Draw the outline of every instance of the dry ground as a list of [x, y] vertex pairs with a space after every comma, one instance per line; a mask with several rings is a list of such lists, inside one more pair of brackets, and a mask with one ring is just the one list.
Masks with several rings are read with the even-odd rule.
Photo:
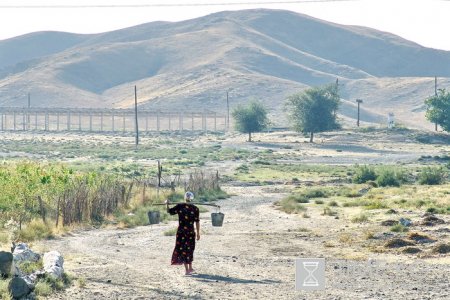
[[[369, 232], [381, 233], [390, 229], [381, 227], [377, 218], [366, 224], [352, 223], [349, 218], [353, 208], [337, 208], [339, 219], [322, 215], [323, 206], [306, 203], [308, 218], [279, 211], [273, 204], [292, 190], [291, 185], [250, 186], [234, 181], [223, 188], [234, 196], [220, 202], [226, 219], [222, 228], [211, 227], [209, 213], [201, 214], [203, 235], [197, 246], [194, 266], [200, 274], [190, 277], [184, 277], [182, 267], [169, 266], [175, 240], [174, 236], [164, 236], [164, 232], [177, 226], [175, 222], [125, 230], [112, 228], [75, 232], [68, 236], [49, 241], [42, 241], [32, 246], [39, 250], [58, 250], [65, 256], [67, 273], [79, 278], [68, 290], [53, 295], [48, 299], [450, 299], [450, 287], [448, 276], [450, 269], [449, 255], [430, 254], [429, 249], [420, 255], [408, 255], [396, 250], [382, 251], [385, 240], [382, 236], [369, 242], [363, 237]], [[222, 146], [253, 151], [272, 150], [278, 162], [297, 164], [329, 164], [351, 165], [357, 163], [386, 164], [395, 163], [418, 165], [421, 158], [448, 155], [450, 151], [448, 144], [441, 142], [426, 144], [417, 142], [415, 132], [391, 132], [379, 131], [368, 133], [346, 131], [317, 135], [315, 144], [304, 143], [308, 139], [289, 132], [281, 133], [259, 134], [255, 136], [256, 143], [246, 143], [244, 135], [231, 134], [224, 137], [202, 136], [195, 141], [195, 145], [206, 145], [220, 142]], [[308, 293], [295, 290], [295, 258], [303, 257], [326, 257], [327, 286], [325, 291]], [[1, 133], [2, 141], [32, 139], [77, 141], [79, 134], [47, 134]], [[440, 215], [447, 223], [434, 228], [415, 227], [412, 231], [425, 232], [443, 242], [449, 242], [449, 215]], [[109, 143], [120, 145], [133, 143], [133, 137], [102, 137], [85, 134], [81, 136], [85, 142], [94, 141], [99, 148]], [[234, 172], [235, 168], [245, 162], [241, 160], [206, 162], [206, 167], [217, 168], [222, 174]], [[28, 157], [28, 153], [14, 153], [0, 149], [4, 157]], [[417, 220], [423, 212], [403, 210], [401, 214]], [[142, 137], [142, 143], [154, 143], [153, 137]], [[92, 158], [81, 155], [72, 159], [87, 160]], [[76, 284], [85, 280], [87, 284]], [[133, 160], [139, 164], [145, 161]]]
[[[50, 299], [353, 299], [448, 299], [450, 294], [448, 278], [450, 267], [448, 258], [436, 256], [422, 259], [395, 253], [378, 254], [342, 240], [342, 233], [359, 232], [356, 225], [350, 225], [346, 220], [320, 215], [321, 210], [312, 206], [308, 211], [310, 218], [303, 218], [298, 215], [288, 215], [275, 209], [271, 203], [283, 196], [286, 189], [282, 186], [264, 187], [227, 187], [228, 191], [236, 195], [221, 202], [225, 218], [224, 226], [220, 228], [211, 226], [208, 212], [202, 215], [203, 235], [197, 245], [194, 265], [199, 274], [191, 277], [184, 277], [182, 267], [170, 266], [170, 258], [174, 243], [174, 237], [164, 236], [163, 232], [176, 226], [176, 222], [142, 227], [129, 230], [106, 229], [78, 232], [72, 236], [41, 243], [40, 247], [60, 250], [66, 257], [66, 270], [71, 274], [86, 279], [86, 286], [82, 287], [75, 285], [63, 293], [54, 295]], [[295, 291], [294, 260], [301, 257], [325, 257], [327, 284], [326, 291], [314, 292]]]

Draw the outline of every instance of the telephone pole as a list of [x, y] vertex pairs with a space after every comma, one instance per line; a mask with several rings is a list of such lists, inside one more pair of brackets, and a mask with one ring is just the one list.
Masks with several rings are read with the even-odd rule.
[[[435, 76], [435, 97], [437, 97], [437, 76]], [[438, 131], [438, 125], [436, 121], [435, 124], [435, 131]]]
[[137, 149], [139, 142], [139, 137], [138, 122], [138, 118], [137, 101], [137, 88], [135, 84], [135, 86], [135, 120], [135, 143], [136, 149]]
[[229, 131], [230, 118], [229, 117], [230, 113], [229, 108], [229, 93], [227, 90], [226, 94], [227, 108], [227, 131]]
[[360, 104], [364, 101], [361, 99], [356, 99], [357, 105], [357, 127], [361, 126], [360, 125]]

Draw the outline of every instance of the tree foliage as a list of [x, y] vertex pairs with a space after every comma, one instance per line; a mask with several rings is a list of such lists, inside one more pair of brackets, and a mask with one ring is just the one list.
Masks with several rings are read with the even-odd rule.
[[265, 108], [261, 103], [256, 101], [252, 101], [246, 106], [239, 105], [238, 107], [233, 110], [232, 115], [234, 119], [235, 123], [235, 127], [237, 131], [244, 133], [248, 133], [249, 135], [248, 141], [251, 142], [251, 134], [255, 132], [260, 132], [266, 129], [269, 124], [269, 120], [267, 116], [267, 112]]
[[310, 133], [310, 142], [313, 142], [313, 137], [314, 133], [327, 131], [340, 128], [340, 125], [338, 124], [336, 115], [340, 102], [340, 98], [338, 94], [337, 87], [334, 85], [327, 85], [329, 86], [311, 88], [299, 93], [289, 96], [286, 103], [289, 116], [295, 130], [299, 132]]
[[426, 116], [428, 120], [441, 126], [445, 131], [450, 132], [450, 93], [444, 89], [440, 89], [437, 94], [426, 99], [425, 103], [427, 107]]

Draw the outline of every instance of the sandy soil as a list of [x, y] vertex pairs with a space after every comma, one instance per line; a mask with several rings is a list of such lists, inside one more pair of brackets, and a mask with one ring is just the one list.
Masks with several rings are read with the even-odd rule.
[[[319, 210], [312, 207], [308, 210], [309, 218], [286, 214], [275, 209], [272, 203], [285, 195], [286, 187], [281, 186], [264, 187], [226, 187], [227, 191], [237, 195], [220, 203], [225, 214], [224, 227], [211, 227], [209, 213], [201, 214], [203, 234], [196, 247], [194, 266], [199, 275], [185, 277], [182, 266], [170, 266], [170, 259], [175, 241], [174, 236], [164, 236], [163, 232], [176, 226], [176, 222], [135, 228], [130, 230], [106, 229], [78, 232], [69, 237], [43, 242], [38, 247], [62, 251], [66, 258], [66, 270], [72, 275], [86, 279], [86, 285], [81, 287], [74, 285], [62, 293], [53, 295], [50, 299], [434, 299], [449, 299], [450, 293], [448, 277], [450, 266], [448, 259], [437, 257], [425, 259], [412, 259], [405, 255], [391, 254], [375, 254], [363, 249], [349, 246], [330, 247], [330, 243], [335, 243], [337, 236], [349, 226], [345, 220], [321, 215]], [[295, 291], [295, 258], [302, 257], [326, 257], [326, 290], [313, 292]]]

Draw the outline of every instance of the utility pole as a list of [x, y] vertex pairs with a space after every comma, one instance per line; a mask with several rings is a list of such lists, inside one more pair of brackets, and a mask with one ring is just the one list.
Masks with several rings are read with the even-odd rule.
[[139, 137], [138, 122], [138, 118], [137, 101], [137, 88], [135, 84], [135, 133], [136, 131], [135, 139], [135, 143], [136, 149], [137, 149], [139, 142]]
[[364, 101], [361, 99], [356, 99], [357, 105], [357, 127], [361, 126], [360, 125], [360, 104]]
[[[435, 76], [435, 97], [437, 97], [437, 76]], [[438, 125], [436, 121], [435, 123], [435, 131], [439, 130], [438, 129]]]
[[31, 100], [30, 93], [28, 93], [28, 104], [27, 119], [27, 129], [30, 129], [30, 114]]
[[226, 92], [227, 109], [227, 131], [229, 131], [230, 118], [229, 117], [230, 112], [229, 109], [229, 91]]

